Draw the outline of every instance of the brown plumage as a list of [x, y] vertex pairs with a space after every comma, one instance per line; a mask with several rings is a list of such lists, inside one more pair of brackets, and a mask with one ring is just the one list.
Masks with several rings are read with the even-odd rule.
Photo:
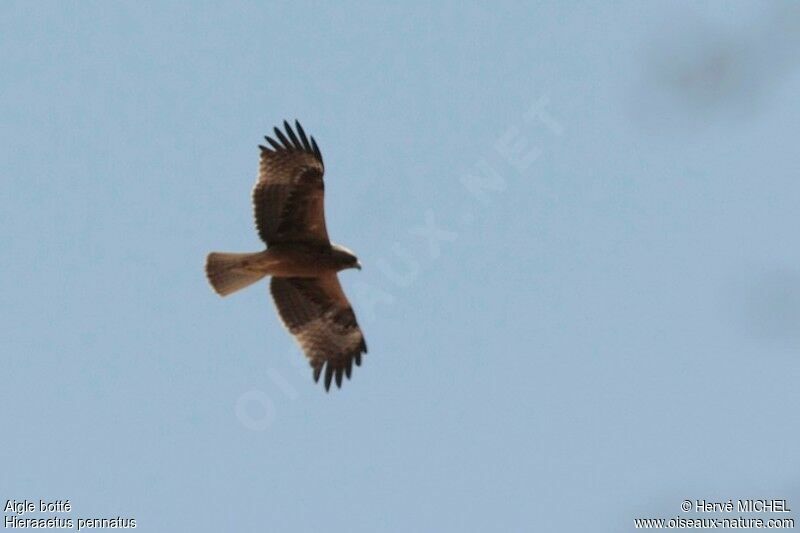
[[270, 147], [262, 146], [258, 178], [252, 194], [258, 234], [267, 245], [266, 251], [251, 253], [210, 253], [206, 262], [206, 274], [214, 290], [223, 297], [271, 275], [270, 290], [282, 322], [294, 336], [309, 360], [315, 381], [325, 372], [324, 384], [327, 391], [333, 379], [340, 388], [343, 376], [350, 378], [353, 364], [360, 365], [362, 354], [367, 352], [366, 343], [351, 306], [339, 283], [337, 272], [349, 268], [361, 268], [356, 256], [344, 247], [330, 243], [324, 217], [324, 167], [321, 153], [313, 137], [307, 137], [299, 122], [295, 122], [297, 133], [284, 121], [285, 133], [275, 127], [275, 139], [265, 138]]

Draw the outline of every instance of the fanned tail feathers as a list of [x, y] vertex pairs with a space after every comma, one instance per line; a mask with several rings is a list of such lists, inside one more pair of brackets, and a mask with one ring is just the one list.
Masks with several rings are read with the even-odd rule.
[[266, 274], [252, 271], [243, 267], [249, 258], [259, 255], [255, 253], [223, 253], [213, 252], [208, 255], [205, 268], [208, 280], [215, 292], [222, 296], [226, 296], [250, 285], [262, 279]]

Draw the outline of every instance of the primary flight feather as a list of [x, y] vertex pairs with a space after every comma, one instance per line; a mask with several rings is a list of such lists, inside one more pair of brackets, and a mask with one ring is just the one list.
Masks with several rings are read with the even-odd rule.
[[345, 248], [330, 242], [324, 218], [324, 167], [322, 155], [313, 136], [307, 136], [299, 122], [295, 121], [296, 131], [284, 120], [284, 131], [274, 127], [275, 138], [265, 137], [268, 146], [260, 146], [261, 154], [258, 178], [252, 193], [257, 232], [267, 246], [265, 251], [253, 253], [209, 253], [206, 263], [206, 273], [214, 291], [224, 297], [252, 284], [266, 276], [271, 276], [270, 291], [283, 324], [295, 338], [309, 360], [316, 382], [324, 372], [324, 383], [327, 391], [333, 380], [340, 387], [344, 376], [350, 378], [353, 365], [360, 366], [362, 354], [367, 352], [367, 346], [351, 306], [338, 280], [337, 271], [361, 267], [356, 256]]

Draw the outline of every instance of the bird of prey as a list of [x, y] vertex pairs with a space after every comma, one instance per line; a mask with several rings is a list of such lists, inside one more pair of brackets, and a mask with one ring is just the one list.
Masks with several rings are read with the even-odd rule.
[[333, 379], [340, 388], [343, 375], [350, 379], [353, 363], [360, 367], [362, 354], [368, 352], [365, 340], [352, 308], [338, 280], [337, 272], [351, 268], [362, 268], [356, 256], [347, 248], [330, 242], [324, 218], [324, 168], [322, 155], [313, 136], [307, 136], [299, 122], [295, 121], [296, 131], [284, 120], [285, 133], [274, 127], [275, 138], [265, 137], [269, 146], [259, 146], [261, 152], [258, 177], [252, 194], [257, 232], [268, 247], [264, 251], [252, 253], [209, 253], [205, 267], [207, 277], [216, 294], [226, 296], [271, 275], [270, 290], [282, 322], [299, 344], [309, 361], [316, 382], [325, 369], [324, 385], [327, 392]]

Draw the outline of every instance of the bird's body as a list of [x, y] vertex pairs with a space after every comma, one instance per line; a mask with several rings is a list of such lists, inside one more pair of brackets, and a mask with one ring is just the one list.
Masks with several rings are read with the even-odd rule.
[[[229, 265], [235, 270], [239, 270], [244, 274], [267, 276], [313, 278], [325, 273], [336, 273], [344, 268], [350, 268], [337, 253], [337, 249], [333, 246], [322, 246], [299, 243], [297, 244], [277, 244], [261, 252], [241, 254], [233, 254], [213, 252], [209, 255], [208, 263], [217, 264], [226, 260], [236, 260]], [[225, 271], [216, 271], [221, 273]]]
[[300, 124], [296, 123], [298, 136], [285, 121], [286, 135], [275, 127], [275, 134], [280, 142], [266, 138], [272, 149], [262, 146], [259, 176], [253, 191], [256, 226], [260, 236], [267, 244], [267, 250], [253, 253], [229, 253], [211, 252], [206, 260], [206, 274], [214, 290], [223, 297], [254, 283], [267, 276], [271, 276], [270, 289], [283, 323], [296, 338], [309, 360], [317, 380], [326, 365], [325, 386], [327, 390], [335, 376], [337, 386], [341, 386], [342, 376], [350, 377], [353, 363], [360, 366], [362, 353], [367, 353], [366, 344], [351, 307], [338, 281], [337, 272], [350, 268], [360, 268], [357, 258], [350, 250], [330, 242], [325, 224], [323, 203], [324, 193], [322, 156], [313, 138], [308, 139]]

